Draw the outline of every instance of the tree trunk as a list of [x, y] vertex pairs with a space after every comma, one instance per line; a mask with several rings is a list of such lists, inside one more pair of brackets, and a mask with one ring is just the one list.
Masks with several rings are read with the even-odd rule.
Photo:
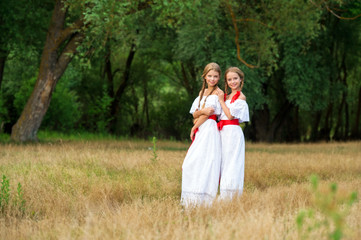
[[326, 114], [324, 118], [324, 124], [321, 128], [318, 134], [318, 138], [314, 140], [324, 140], [329, 141], [330, 139], [331, 128], [332, 124], [332, 119], [333, 105], [334, 104], [330, 103], [327, 109]]
[[7, 52], [6, 52], [2, 50], [0, 50], [0, 91], [2, 87], [2, 84], [4, 70], [5, 64], [7, 57]]
[[194, 95], [198, 95], [198, 91], [196, 90], [199, 87], [197, 83], [200, 81], [197, 81], [197, 73], [196, 69], [194, 65], [191, 61], [187, 61], [189, 62], [181, 62], [180, 64], [181, 69], [181, 73], [178, 74], [177, 71], [175, 71], [177, 75], [182, 75], [182, 79], [184, 80], [179, 83], [187, 90], [188, 96], [192, 99], [196, 96]]
[[289, 132], [287, 135], [287, 141], [293, 141], [291, 142], [299, 141], [301, 140], [301, 136], [299, 120], [299, 107], [297, 106], [296, 105], [293, 109], [293, 113], [290, 117], [288, 122], [290, 126], [289, 127]]
[[335, 130], [334, 137], [332, 137], [336, 140], [341, 140], [342, 138], [342, 130], [341, 132], [342, 125], [341, 127], [342, 121], [342, 116], [343, 106], [345, 105], [346, 101], [346, 96], [345, 91], [342, 95], [342, 98], [340, 106], [338, 112], [337, 120]]
[[183, 80], [183, 85], [186, 89], [189, 95], [192, 96], [194, 95], [194, 90], [192, 86], [190, 84], [187, 73], [186, 74], [186, 70], [183, 62], [181, 62], [181, 69]]
[[[343, 56], [341, 66], [343, 73], [343, 77], [340, 76], [340, 80], [341, 80], [345, 87], [345, 89], [342, 94], [342, 99], [338, 114], [337, 122], [335, 131], [334, 138], [340, 140], [344, 140], [348, 134], [348, 107], [346, 99], [347, 99], [347, 74], [346, 61], [345, 63], [346, 58], [346, 54], [344, 52]], [[343, 118], [342, 112], [343, 110], [343, 106], [345, 106], [345, 123], [343, 126], [342, 122]]]
[[298, 107], [291, 104], [291, 108], [281, 121], [279, 126], [276, 132], [275, 133], [275, 139], [276, 141], [285, 142], [299, 142], [301, 139], [299, 124], [299, 109]]
[[[135, 46], [134, 42], [131, 46], [129, 54], [127, 59], [122, 81], [120, 85], [114, 94], [114, 98], [111, 107], [111, 115], [113, 119], [110, 123], [111, 128], [110, 128], [112, 133], [115, 133], [117, 118], [118, 112], [119, 114], [120, 109], [119, 102], [120, 104], [120, 99], [125, 90], [128, 85], [130, 76], [130, 71], [131, 65], [135, 55], [136, 49], [135, 51]], [[114, 72], [113, 75], [115, 74]]]
[[361, 88], [360, 86], [358, 97], [358, 103], [357, 107], [356, 116], [354, 124], [352, 131], [351, 137], [354, 138], [360, 138], [359, 129], [360, 120], [361, 110]]
[[316, 115], [314, 118], [313, 124], [311, 132], [310, 141], [317, 141], [319, 138], [319, 130], [318, 130], [321, 120], [322, 111], [318, 111], [317, 110]]
[[[120, 99], [129, 83], [130, 73], [130, 68], [132, 65], [135, 53], [135, 44], [133, 43], [130, 48], [130, 50], [128, 56], [127, 61], [125, 64], [125, 69], [124, 69], [122, 82], [116, 91], [113, 95], [113, 101], [110, 110], [111, 115], [113, 118], [111, 122], [110, 120], [110, 131], [115, 134], [117, 120], [117, 116], [120, 110], [120, 106], [119, 105]], [[113, 77], [115, 73], [114, 71], [113, 75]]]
[[107, 76], [107, 92], [109, 96], [113, 98], [114, 96], [114, 83], [113, 78], [114, 80], [115, 71], [113, 74], [112, 69], [110, 57], [111, 55], [111, 51], [108, 46], [107, 48], [108, 48], [107, 52], [108, 52], [105, 58], [104, 74]]
[[138, 100], [135, 90], [134, 86], [131, 86], [131, 91], [133, 96], [132, 100], [134, 101], [132, 102], [134, 107], [134, 114], [132, 114], [133, 120], [132, 118], [133, 123], [130, 129], [130, 132], [131, 136], [135, 136], [139, 133], [142, 128], [141, 127], [141, 119], [140, 119], [138, 111], [139, 107]]
[[347, 77], [348, 77], [346, 61], [346, 54], [344, 54], [344, 56], [342, 64], [342, 68], [344, 73], [343, 78], [343, 82], [345, 86], [345, 122], [345, 128], [343, 134], [343, 138], [346, 139], [349, 137], [349, 109], [347, 101], [348, 93]]
[[150, 123], [149, 112], [148, 95], [148, 91], [147, 80], [146, 78], [144, 79], [143, 80], [143, 85], [144, 89], [143, 90], [144, 96], [143, 113], [144, 115], [145, 113], [146, 119], [146, 128], [149, 127]]
[[279, 111], [273, 119], [270, 125], [269, 130], [267, 136], [267, 141], [270, 142], [274, 142], [275, 140], [282, 141], [285, 139], [276, 139], [276, 134], [277, 136], [278, 131], [282, 125], [285, 121], [292, 108], [293, 105], [288, 101], [286, 101], [283, 105]]
[[349, 120], [349, 107], [347, 101], [345, 103], [345, 123], [344, 138], [345, 140], [349, 138], [350, 134], [349, 125], [350, 118]]
[[270, 114], [269, 111], [268, 106], [265, 104], [263, 107], [263, 109], [257, 110], [253, 114], [251, 122], [250, 139], [254, 141], [260, 141], [262, 142], [267, 141], [267, 135], [268, 131]]
[[55, 5], [44, 48], [41, 59], [38, 77], [33, 91], [22, 113], [17, 122], [12, 128], [11, 139], [15, 141], [37, 141], [37, 133], [44, 116], [48, 109], [53, 91], [58, 81], [64, 72], [72, 57], [76, 52], [77, 44], [82, 41], [83, 35], [78, 32], [74, 32], [74, 30], [78, 29], [83, 25], [83, 21], [79, 20], [70, 27], [64, 29], [66, 11], [62, 0], [57, 0]]

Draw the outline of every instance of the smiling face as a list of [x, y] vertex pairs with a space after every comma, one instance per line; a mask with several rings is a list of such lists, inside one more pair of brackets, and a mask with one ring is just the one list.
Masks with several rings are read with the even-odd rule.
[[218, 72], [214, 70], [210, 70], [206, 75], [205, 78], [208, 85], [208, 87], [212, 87], [216, 86], [220, 78], [220, 76], [219, 72]]
[[228, 72], [226, 76], [226, 81], [228, 86], [233, 90], [239, 90], [241, 86], [243, 79], [241, 79], [238, 73], [234, 72]]

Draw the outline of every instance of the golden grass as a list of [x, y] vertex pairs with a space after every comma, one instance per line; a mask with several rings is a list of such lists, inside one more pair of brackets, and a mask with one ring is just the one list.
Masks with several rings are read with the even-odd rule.
[[[152, 143], [144, 141], [76, 141], [21, 145], [11, 144], [0, 145], [0, 175], [5, 174], [10, 180], [10, 185], [13, 195], [16, 191], [16, 186], [19, 181], [24, 189], [24, 197], [26, 201], [26, 215], [18, 218], [9, 212], [0, 216], [0, 239], [298, 239], [296, 220], [299, 210], [312, 207], [312, 198], [309, 188], [309, 176], [314, 173], [321, 177], [321, 191], [327, 192], [328, 185], [332, 182], [338, 183], [340, 197], [347, 196], [353, 191], [361, 192], [361, 142], [302, 144], [246, 144], [245, 191], [241, 198], [230, 202], [216, 202], [211, 208], [198, 208], [191, 211], [183, 211], [179, 204], [181, 188], [181, 166], [188, 147], [187, 143], [161, 141], [157, 143], [158, 162], [152, 163]], [[346, 239], [361, 239], [361, 206], [360, 201], [353, 205], [347, 219]], [[316, 237], [323, 233], [315, 231]]]

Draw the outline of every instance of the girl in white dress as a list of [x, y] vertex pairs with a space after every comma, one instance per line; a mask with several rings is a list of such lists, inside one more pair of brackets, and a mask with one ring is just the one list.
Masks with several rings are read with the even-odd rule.
[[221, 156], [221, 142], [216, 120], [218, 115], [221, 113], [221, 108], [217, 94], [221, 94], [221, 90], [217, 86], [221, 73], [219, 65], [215, 63], [209, 63], [205, 68], [202, 75], [203, 81], [203, 85], [198, 97], [193, 102], [190, 112], [197, 121], [191, 131], [191, 138], [193, 141], [184, 160], [182, 167], [182, 185], [181, 204], [186, 207], [202, 205], [210, 205], [216, 196], [218, 191]]
[[[243, 192], [244, 178], [245, 152], [245, 142], [242, 128], [238, 125], [243, 122], [249, 121], [249, 111], [245, 95], [241, 92], [244, 81], [244, 74], [238, 67], [229, 67], [225, 73], [225, 95], [221, 92], [218, 93], [220, 103], [222, 108], [222, 112], [220, 116], [220, 120], [218, 124], [221, 136], [222, 150], [221, 175], [220, 186], [220, 199], [231, 199], [236, 196], [240, 196]], [[226, 95], [229, 87], [232, 91], [230, 95]]]

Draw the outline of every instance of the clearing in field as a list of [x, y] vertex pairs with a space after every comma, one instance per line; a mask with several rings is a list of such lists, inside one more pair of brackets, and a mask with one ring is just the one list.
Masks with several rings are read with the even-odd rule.
[[[361, 193], [361, 142], [304, 144], [258, 144], [246, 143], [245, 190], [241, 198], [230, 202], [216, 202], [211, 208], [200, 208], [185, 212], [179, 204], [181, 188], [181, 168], [189, 143], [162, 141], [157, 142], [157, 150], [153, 152], [153, 143], [144, 141], [126, 141], [104, 140], [102, 141], [57, 141], [46, 143], [21, 145], [13, 144], [0, 144], [1, 197], [0, 202], [0, 239], [319, 239], [344, 237], [346, 239], [361, 239], [361, 205], [353, 192]], [[313, 173], [319, 177], [314, 177], [310, 184], [310, 177]]]

